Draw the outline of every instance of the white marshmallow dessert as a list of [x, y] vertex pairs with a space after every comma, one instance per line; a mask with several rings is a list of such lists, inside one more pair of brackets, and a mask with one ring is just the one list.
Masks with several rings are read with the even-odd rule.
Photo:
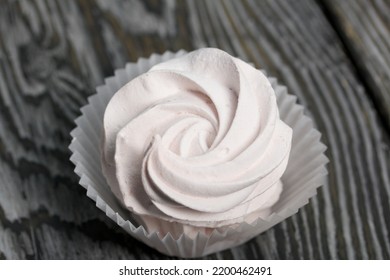
[[97, 206], [118, 226], [135, 238], [165, 254], [187, 258], [199, 257], [240, 245], [296, 213], [302, 207], [316, 194], [317, 188], [325, 184], [327, 175], [326, 164], [328, 160], [324, 153], [327, 147], [320, 142], [321, 134], [315, 129], [313, 121], [305, 115], [303, 106], [297, 104], [297, 97], [287, 93], [287, 88], [248, 64], [218, 49], [202, 49], [189, 53], [183, 51], [150, 55], [115, 71], [115, 75], [106, 79], [104, 85], [97, 87], [97, 93], [88, 99], [88, 104], [81, 109], [81, 116], [75, 120], [77, 127], [71, 132], [72, 142], [69, 147], [72, 152], [71, 160], [75, 165], [75, 172], [80, 176], [80, 185], [86, 189], [86, 195], [95, 201]]
[[271, 214], [271, 207], [278, 200], [283, 187], [280, 179], [287, 166], [291, 146], [292, 130], [280, 119], [274, 91], [266, 76], [260, 71], [239, 59], [217, 49], [206, 48], [195, 51], [174, 59], [156, 65], [147, 72], [133, 79], [116, 92], [108, 104], [104, 114], [102, 150], [102, 170], [112, 191], [120, 201], [148, 231], [156, 231], [163, 237], [173, 226], [176, 237], [180, 236], [180, 226], [186, 234], [194, 237], [200, 231], [206, 234], [215, 229], [222, 231], [243, 222], [251, 223], [258, 217], [265, 218]]

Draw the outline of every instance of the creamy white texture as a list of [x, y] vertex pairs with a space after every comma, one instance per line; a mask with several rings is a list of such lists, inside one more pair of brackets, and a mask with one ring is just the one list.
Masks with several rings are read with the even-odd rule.
[[110, 101], [105, 111], [102, 147], [102, 164], [103, 172], [113, 192], [126, 207], [138, 215], [145, 215], [168, 221], [200, 227], [220, 227], [244, 221], [249, 217], [269, 215], [269, 208], [277, 201], [282, 190], [281, 177], [287, 165], [291, 144], [292, 130], [280, 120], [274, 92], [266, 77], [252, 66], [217, 49], [201, 49], [178, 58], [156, 65], [146, 73], [132, 80], [118, 91]]

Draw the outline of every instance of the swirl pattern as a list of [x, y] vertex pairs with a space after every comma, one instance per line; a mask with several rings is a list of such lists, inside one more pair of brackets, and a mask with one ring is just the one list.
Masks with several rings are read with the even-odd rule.
[[248, 217], [264, 217], [269, 215], [270, 208], [277, 201], [282, 190], [281, 176], [286, 168], [291, 147], [292, 130], [280, 120], [274, 92], [266, 77], [258, 70], [220, 50], [214, 49], [201, 49], [178, 58], [156, 65], [147, 72], [132, 80], [118, 91], [110, 101], [105, 111], [102, 147], [102, 169], [110, 187], [119, 200], [135, 214], [198, 227], [220, 227], [247, 221]]

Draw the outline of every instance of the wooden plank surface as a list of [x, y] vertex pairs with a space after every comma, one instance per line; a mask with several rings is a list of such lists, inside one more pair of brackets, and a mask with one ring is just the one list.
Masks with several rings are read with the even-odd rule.
[[325, 0], [323, 4], [329, 12], [335, 26], [345, 43], [361, 77], [367, 84], [369, 94], [373, 99], [386, 127], [390, 130], [390, 1], [386, 0], [349, 0], [345, 1]]
[[330, 159], [328, 183], [312, 201], [297, 214], [245, 244], [207, 257], [221, 259], [390, 259], [390, 168], [389, 138], [367, 93], [366, 84], [357, 73], [337, 34], [317, 2], [306, 0], [246, 1], [173, 1], [91, 1], [53, 1], [36, 0], [32, 1], [0, 1], [0, 259], [162, 259], [166, 257], [135, 240], [117, 227], [86, 197], [70, 162], [68, 147], [74, 118], [98, 85], [117, 68], [140, 57], [169, 50], [194, 49], [207, 46], [221, 48], [262, 68], [288, 86], [290, 92], [296, 95], [323, 134], [323, 141], [328, 147], [327, 155]]

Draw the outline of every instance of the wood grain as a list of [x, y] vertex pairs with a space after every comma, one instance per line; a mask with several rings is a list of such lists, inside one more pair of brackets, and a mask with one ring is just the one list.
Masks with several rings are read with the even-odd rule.
[[368, 90], [377, 107], [386, 127], [390, 130], [390, 2], [385, 0], [357, 0], [338, 1], [332, 0], [325, 0], [324, 5], [331, 15], [335, 26], [347, 46], [361, 76], [367, 84]]
[[167, 258], [132, 238], [116, 226], [86, 197], [70, 162], [68, 147], [74, 118], [98, 85], [117, 68], [123, 67], [125, 63], [154, 52], [161, 53], [166, 50], [193, 49], [208, 46], [221, 48], [264, 69], [288, 86], [290, 92], [296, 95], [323, 134], [323, 141], [328, 147], [327, 155], [330, 159], [328, 183], [309, 204], [297, 214], [242, 246], [206, 257], [214, 259], [390, 259], [390, 168], [389, 137], [378, 118], [378, 114], [367, 95], [366, 83], [360, 80], [342, 43], [317, 2], [303, 0], [293, 1], [234, 1], [230, 0], [218, 1], [103, 1], [51, 1], [37, 0], [33, 1], [0, 1], [0, 259], [160, 259]]

